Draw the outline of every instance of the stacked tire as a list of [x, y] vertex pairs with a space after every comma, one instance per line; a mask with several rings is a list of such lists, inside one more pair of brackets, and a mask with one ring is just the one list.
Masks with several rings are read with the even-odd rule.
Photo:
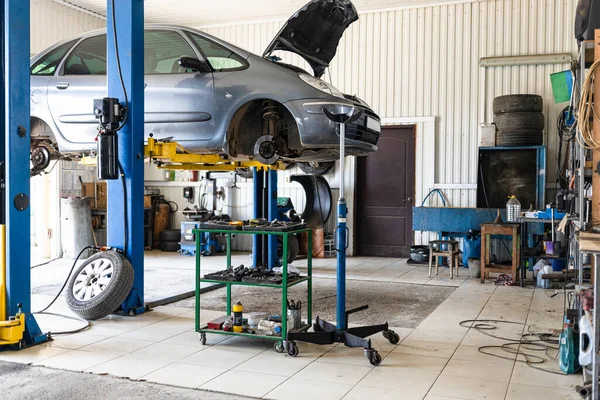
[[529, 94], [516, 94], [496, 97], [493, 102], [494, 122], [497, 128], [496, 137], [496, 146], [526, 146], [543, 145], [543, 132], [545, 125], [545, 118], [542, 113], [543, 107], [543, 100], [541, 96]]
[[164, 230], [159, 233], [160, 245], [160, 250], [167, 252], [177, 252], [180, 250], [181, 232], [180, 230]]

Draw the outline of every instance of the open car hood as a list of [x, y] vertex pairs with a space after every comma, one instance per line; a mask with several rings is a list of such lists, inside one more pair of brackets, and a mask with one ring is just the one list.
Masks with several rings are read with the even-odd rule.
[[314, 76], [320, 78], [335, 55], [340, 40], [345, 30], [358, 19], [358, 13], [350, 0], [312, 0], [293, 15], [285, 24], [264, 52], [263, 57], [267, 57], [276, 50], [288, 51], [298, 54], [308, 62], [314, 71]]

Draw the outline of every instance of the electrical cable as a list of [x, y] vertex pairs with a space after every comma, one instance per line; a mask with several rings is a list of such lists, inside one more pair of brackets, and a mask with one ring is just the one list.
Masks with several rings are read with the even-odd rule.
[[124, 170], [119, 160], [118, 167], [121, 174], [121, 178], [123, 193], [123, 210], [124, 222], [123, 226], [124, 234], [124, 242], [123, 250], [124, 254], [127, 254], [128, 242], [128, 223], [127, 200], [127, 189]]
[[[548, 351], [559, 351], [559, 339], [555, 334], [544, 332], [540, 333], [530, 332], [528, 327], [527, 332], [522, 334], [520, 339], [508, 338], [492, 334], [488, 332], [497, 329], [496, 324], [508, 324], [525, 326], [525, 323], [511, 321], [490, 319], [474, 319], [461, 321], [459, 325], [465, 328], [472, 328], [485, 335], [498, 340], [502, 340], [508, 342], [501, 345], [491, 345], [481, 346], [477, 349], [480, 353], [508, 360], [526, 363], [530, 367], [542, 371], [559, 375], [567, 375], [563, 373], [535, 366], [545, 363], [547, 359], [538, 355], [525, 352], [521, 349], [531, 352], [541, 352], [549, 358], [555, 360], [559, 353], [552, 357]], [[513, 354], [517, 357], [505, 356], [491, 352], [492, 349], [501, 350], [506, 353]], [[523, 359], [518, 359], [520, 355]]]
[[577, 116], [580, 134], [577, 138], [578, 143], [585, 149], [600, 149], [600, 143], [594, 139], [593, 128], [593, 124], [596, 120], [600, 122], [600, 118], [598, 116], [594, 107], [594, 93], [595, 75], [600, 65], [600, 60], [594, 62], [590, 68], [583, 85], [579, 107]]
[[446, 207], [446, 200], [444, 195], [442, 191], [441, 193], [441, 190], [436, 188], [437, 189], [432, 189], [425, 197], [422, 202], [421, 207], [423, 207], [424, 206], [426, 201], [429, 197], [432, 194], [436, 192], [438, 192], [437, 193], [441, 199], [444, 207]]
[[61, 288], [49, 304], [41, 310], [39, 311], [32, 312], [32, 314], [49, 315], [58, 316], [82, 322], [86, 324], [85, 326], [74, 330], [54, 332], [49, 332], [55, 335], [63, 334], [67, 334], [80, 332], [87, 329], [91, 326], [90, 322], [85, 320], [81, 318], [57, 313], [51, 313], [47, 311], [56, 301], [60, 296], [64, 290], [80, 258], [85, 251], [90, 250], [94, 250], [94, 246], [85, 246], [79, 253], [75, 259], [69, 272]]
[[115, 0], [111, 0], [112, 16], [112, 24], [113, 36], [117, 68], [122, 90], [125, 101], [124, 111], [124, 115], [123, 120], [121, 124], [115, 131], [116, 132], [120, 131], [124, 126], [128, 119], [128, 95], [126, 90], [122, 73], [118, 43], [116, 23]]
[[60, 257], [56, 257], [58, 258], [51, 259], [45, 262], [31, 266], [30, 269], [34, 269], [51, 263], [59, 259], [60, 259]]

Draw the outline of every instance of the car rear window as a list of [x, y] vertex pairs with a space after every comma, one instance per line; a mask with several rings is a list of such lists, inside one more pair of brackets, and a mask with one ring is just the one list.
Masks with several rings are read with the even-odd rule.
[[145, 32], [144, 63], [145, 74], [168, 74], [191, 73], [193, 72], [180, 67], [178, 62], [181, 57], [196, 57], [196, 53], [181, 34], [173, 31], [159, 30], [149, 30]]
[[66, 54], [78, 40], [76, 39], [61, 45], [52, 50], [43, 56], [35, 63], [31, 66], [30, 73], [33, 75], [40, 75], [47, 76], [54, 75], [56, 70], [63, 58]]
[[248, 65], [245, 59], [234, 52], [200, 35], [191, 32], [187, 32], [200, 49], [208, 61], [213, 70], [217, 72], [235, 70], [245, 69]]
[[106, 35], [99, 35], [84, 40], [77, 46], [68, 58], [65, 64], [64, 71], [64, 75], [106, 75], [106, 56], [107, 52], [106, 47]]

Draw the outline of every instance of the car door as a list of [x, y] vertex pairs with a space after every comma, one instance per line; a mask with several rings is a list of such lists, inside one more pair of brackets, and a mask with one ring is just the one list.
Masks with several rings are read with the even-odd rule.
[[106, 34], [101, 34], [84, 39], [68, 54], [59, 71], [49, 82], [48, 89], [48, 105], [53, 119], [65, 139], [70, 142], [80, 144], [82, 149], [93, 148], [97, 130], [98, 122], [94, 116], [93, 109], [93, 99], [106, 97]]
[[182, 56], [195, 57], [201, 57], [192, 47], [188, 41], [179, 31], [164, 29], [152, 29], [145, 32], [144, 62], [145, 66], [145, 129], [146, 137], [151, 132], [156, 139], [171, 137], [188, 149], [201, 149], [206, 147], [207, 141], [213, 137], [215, 130], [215, 114], [213, 74], [197, 72], [180, 68], [178, 61]]

